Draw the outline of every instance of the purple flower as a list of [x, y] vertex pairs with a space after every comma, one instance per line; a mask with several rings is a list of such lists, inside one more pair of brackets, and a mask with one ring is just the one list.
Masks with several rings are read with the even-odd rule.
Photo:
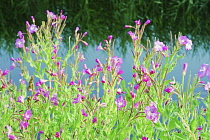
[[140, 86], [139, 84], [136, 84], [134, 87], [135, 90], [138, 90]]
[[146, 137], [142, 137], [142, 140], [148, 140], [148, 138]]
[[56, 19], [57, 17], [53, 12], [49, 12], [47, 9], [47, 16], [48, 16], [52, 19]]
[[204, 88], [208, 93], [210, 89], [210, 82], [207, 82], [207, 84], [205, 84]]
[[97, 46], [96, 51], [101, 50], [103, 50], [102, 43], [103, 42], [100, 42], [98, 48]]
[[20, 96], [16, 99], [18, 99], [17, 102], [24, 103], [24, 97], [22, 96]]
[[136, 25], [140, 25], [141, 24], [140, 20], [137, 20], [135, 21]]
[[16, 48], [20, 48], [24, 47], [25, 40], [23, 39], [16, 39], [16, 44], [15, 42]]
[[144, 75], [142, 79], [143, 82], [147, 82], [151, 79], [146, 75]]
[[84, 72], [89, 75], [92, 75], [92, 73], [90, 69], [85, 69], [85, 71]]
[[148, 19], [144, 24], [146, 24], [146, 25], [152, 22]]
[[82, 35], [85, 36], [89, 33], [87, 32], [86, 32]]
[[81, 109], [82, 114], [84, 117], [88, 117], [88, 115], [85, 111], [84, 109]]
[[106, 83], [105, 78], [103, 75], [101, 78], [101, 82], [104, 83]]
[[75, 30], [75, 32], [78, 32], [79, 31], [79, 27], [76, 27]]
[[23, 115], [23, 119], [26, 120], [30, 120], [30, 119], [32, 116], [32, 114], [30, 110], [27, 110]]
[[136, 102], [134, 105], [134, 108], [138, 109], [140, 102]]
[[121, 88], [118, 88], [117, 90], [117, 94], [121, 95], [122, 94], [126, 92], [123, 92]]
[[69, 85], [75, 85], [75, 82], [74, 81], [70, 81]]
[[92, 121], [92, 123], [96, 123], [97, 121], [97, 117], [94, 117]]
[[63, 20], [67, 18], [66, 17], [65, 15], [61, 15], [61, 19]]
[[111, 35], [109, 35], [108, 38], [110, 40], [112, 40], [113, 36]]
[[50, 100], [53, 104], [54, 105], [58, 105], [59, 101], [58, 103], [57, 94], [55, 92], [50, 99]]
[[150, 73], [150, 75], [154, 74], [156, 71], [152, 69], [151, 69], [149, 73]]
[[197, 127], [199, 128], [195, 129], [201, 131], [202, 129], [202, 127]]
[[150, 105], [151, 106], [146, 106], [144, 112], [145, 110], [146, 118], [146, 119], [151, 120], [155, 123], [157, 123], [158, 119], [158, 115], [161, 113], [157, 112], [157, 108], [155, 103], [151, 102]]
[[163, 42], [157, 41], [153, 44], [155, 44], [154, 48], [156, 52], [161, 51], [161, 52], [167, 50], [168, 50], [168, 48]]
[[6, 127], [8, 131], [7, 134], [9, 135], [12, 131], [12, 130], [11, 126], [9, 126], [7, 125]]
[[24, 38], [23, 34], [20, 30], [18, 33], [19, 38], [22, 39]]
[[136, 94], [131, 91], [130, 90], [130, 94], [133, 100], [135, 98]]
[[185, 45], [187, 44], [189, 39], [185, 36], [180, 36], [178, 39], [180, 44]]
[[12, 140], [15, 139], [13, 140], [18, 139], [16, 136], [12, 135], [8, 135], [9, 140]]
[[182, 74], [185, 75], [187, 70], [188, 64], [189, 63], [184, 63], [183, 65], [183, 69]]
[[86, 46], [88, 46], [88, 43], [84, 41], [83, 44]]
[[48, 80], [41, 79], [35, 84], [37, 86], [41, 86], [43, 83], [47, 81]]
[[134, 41], [138, 39], [139, 38], [135, 35], [136, 34], [131, 31], [128, 32], [128, 33], [132, 39]]
[[36, 32], [38, 29], [36, 25], [33, 24], [29, 26], [28, 29], [29, 32], [32, 33]]
[[117, 56], [113, 56], [110, 61], [110, 65], [108, 67], [109, 70], [115, 70], [117, 73], [121, 67], [122, 62], [123, 64], [122, 58], [118, 58]]
[[207, 75], [209, 78], [210, 80], [210, 74], [209, 70], [210, 72], [210, 67], [206, 68], [208, 64], [202, 64], [202, 65], [199, 70], [198, 73], [198, 77], [201, 78], [203, 78], [207, 73]]
[[131, 28], [133, 26], [127, 25], [123, 26], [126, 28]]
[[77, 95], [77, 99], [76, 97], [72, 103], [79, 103], [83, 101], [81, 100], [86, 98], [85, 97], [80, 95], [80, 94]]
[[165, 92], [170, 93], [174, 90], [172, 87], [166, 87], [168, 88], [164, 89]]
[[185, 49], [187, 50], [191, 50], [192, 49], [191, 45], [192, 47], [192, 41], [190, 40], [185, 36], [180, 36], [178, 39], [180, 44], [185, 45]]
[[58, 132], [56, 132], [55, 137], [59, 137], [58, 138], [60, 137], [60, 133]]
[[42, 133], [43, 135], [44, 132], [42, 130], [37, 133]]
[[21, 123], [20, 121], [19, 127], [20, 125], [20, 129], [26, 129], [28, 126], [28, 122], [24, 121], [22, 121]]
[[119, 75], [124, 73], [124, 71], [122, 70], [120, 70], [116, 73]]
[[116, 99], [115, 104], [117, 105], [118, 109], [119, 111], [120, 109], [121, 108], [126, 106], [126, 102], [123, 98], [123, 96], [120, 96], [120, 98]]
[[2, 76], [4, 76], [8, 74], [9, 72], [10, 71], [6, 68], [4, 72], [3, 71]]

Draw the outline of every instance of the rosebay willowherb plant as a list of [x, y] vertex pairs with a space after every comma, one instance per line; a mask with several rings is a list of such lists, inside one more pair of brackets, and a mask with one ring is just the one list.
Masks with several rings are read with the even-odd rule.
[[[82, 72], [78, 70], [80, 62], [85, 61], [83, 54], [78, 50], [81, 45], [89, 46], [83, 39], [88, 33], [79, 33], [79, 28], [76, 26], [73, 45], [69, 49], [64, 58], [60, 57], [58, 52], [62, 41], [66, 37], [62, 37], [62, 32], [65, 26], [65, 21], [67, 17], [60, 12], [60, 15], [55, 15], [53, 12], [47, 11], [47, 21], [42, 23], [41, 27], [36, 25], [34, 17], [31, 17], [33, 24], [26, 22], [26, 33], [18, 31], [18, 38], [15, 44], [16, 48], [21, 49], [20, 58], [11, 58], [12, 63], [11, 70], [17, 67], [21, 70], [21, 77], [19, 86], [14, 85], [8, 76], [9, 70], [0, 71], [1, 84], [0, 105], [1, 114], [0, 119], [1, 135], [1, 139], [59, 139], [63, 140], [70, 139], [104, 139], [117, 140], [140, 139], [144, 140], [151, 139], [204, 139], [208, 138], [209, 124], [210, 114], [208, 109], [209, 105], [209, 95], [202, 99], [198, 93], [194, 93], [195, 89], [203, 85], [209, 93], [210, 83], [205, 84], [198, 79], [209, 75], [209, 68], [205, 63], [200, 69], [198, 75], [194, 77], [192, 83], [190, 76], [188, 85], [184, 86], [184, 80], [187, 69], [187, 63], [184, 64], [182, 75], [182, 83], [175, 81], [175, 79], [167, 79], [167, 74], [172, 71], [179, 59], [185, 57], [177, 53], [184, 45], [186, 50], [190, 50], [193, 42], [185, 36], [180, 36], [171, 41], [175, 43], [168, 46], [158, 40], [154, 40], [154, 45], [148, 39], [146, 47], [142, 45], [141, 41], [145, 27], [151, 22], [148, 19], [143, 25], [139, 20], [135, 21], [136, 26], [126, 25], [125, 27], [134, 30], [128, 32], [131, 38], [133, 45], [133, 69], [132, 67], [133, 76], [132, 80], [127, 85], [122, 75], [124, 72], [121, 68], [124, 59], [115, 56], [113, 51], [114, 43], [113, 36], [109, 35], [107, 39], [96, 48], [97, 51], [105, 51], [108, 57], [105, 63], [101, 63], [100, 59], [95, 59], [95, 66], [91, 69], [84, 63]], [[205, 103], [206, 107], [204, 108], [199, 107], [200, 102], [198, 99]], [[29, 75], [28, 67], [34, 68], [33, 74]], [[68, 78], [67, 71], [71, 71], [71, 75]], [[172, 100], [172, 95], [176, 95], [176, 100]], [[144, 54], [143, 59], [140, 57]]]

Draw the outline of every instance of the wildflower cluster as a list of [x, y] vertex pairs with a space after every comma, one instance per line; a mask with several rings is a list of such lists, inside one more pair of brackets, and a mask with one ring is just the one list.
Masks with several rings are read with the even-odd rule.
[[[184, 139], [190, 138], [195, 139], [207, 138], [208, 134], [208, 122], [205, 118], [209, 119], [208, 106], [208, 101], [206, 101], [206, 108], [202, 111], [198, 112], [198, 99], [199, 95], [194, 95], [194, 91], [201, 82], [195, 78], [192, 85], [188, 85], [186, 92], [184, 88], [184, 81], [181, 85], [174, 79], [167, 79], [167, 74], [173, 70], [177, 62], [181, 58], [177, 53], [183, 44], [187, 50], [192, 49], [192, 41], [185, 36], [180, 35], [176, 41], [176, 46], [171, 46], [158, 40], [154, 40], [154, 44], [149, 42], [146, 47], [141, 42], [145, 27], [152, 21], [148, 20], [143, 23], [139, 20], [134, 21], [135, 26], [125, 25], [125, 28], [131, 29], [128, 33], [133, 44], [133, 56], [132, 79], [129, 83], [123, 79], [124, 72], [122, 68], [123, 63], [123, 59], [115, 55], [113, 51], [114, 43], [114, 36], [110, 35], [96, 47], [97, 51], [101, 50], [107, 52], [107, 58], [104, 62], [97, 57], [92, 68], [87, 65], [83, 53], [79, 51], [79, 47], [89, 45], [84, 39], [88, 32], [80, 33], [80, 28], [76, 27], [74, 31], [74, 41], [64, 57], [60, 57], [59, 51], [62, 40], [66, 38], [62, 34], [65, 25], [66, 17], [61, 10], [59, 15], [53, 14], [53, 12], [46, 10], [47, 22], [44, 22], [39, 26], [35, 24], [35, 19], [32, 15], [32, 25], [26, 20], [26, 33], [19, 31], [15, 44], [16, 48], [24, 50], [20, 54], [19, 58], [11, 58], [12, 63], [10, 70], [19, 68], [21, 77], [19, 86], [13, 85], [11, 79], [8, 80], [9, 69], [0, 70], [0, 102], [2, 115], [0, 116], [3, 139], [45, 139], [50, 140], [55, 138], [62, 139], [104, 139], [129, 140], [130, 137], [143, 140], [154, 139]], [[210, 77], [208, 64], [203, 64], [198, 73], [199, 78], [206, 76]], [[184, 80], [187, 70], [188, 64], [184, 62], [182, 74]], [[29, 72], [26, 68], [30, 65], [34, 72]], [[209, 91], [210, 87], [209, 81], [204, 88]], [[176, 96], [177, 101], [171, 100], [172, 96]], [[83, 62], [82, 70], [79, 70], [79, 65]], [[72, 72], [69, 78], [67, 71]], [[145, 54], [141, 59], [142, 53]], [[171, 48], [172, 52], [168, 51]]]

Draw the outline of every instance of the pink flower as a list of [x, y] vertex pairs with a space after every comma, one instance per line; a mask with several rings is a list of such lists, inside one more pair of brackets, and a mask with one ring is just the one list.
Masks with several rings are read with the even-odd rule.
[[34, 85], [39, 86], [40, 86], [44, 83], [48, 81], [47, 80], [41, 79]]
[[183, 64], [183, 69], [182, 74], [185, 75], [187, 70], [188, 64], [186, 63]]
[[59, 137], [58, 138], [60, 137], [60, 133], [58, 132], [56, 132], [55, 137]]
[[191, 50], [192, 49], [191, 45], [192, 47], [192, 41], [190, 40], [185, 36], [180, 36], [178, 39], [180, 44], [184, 45], [186, 50]]
[[199, 70], [198, 72], [198, 76], [199, 78], [203, 78], [205, 75], [209, 77], [207, 78], [210, 79], [210, 65], [207, 69], [208, 64], [202, 64], [202, 65]]
[[2, 76], [4, 76], [8, 74], [9, 72], [10, 71], [6, 68], [4, 72], [3, 71]]
[[146, 137], [142, 137], [142, 140], [148, 140], [148, 138]]
[[20, 128], [21, 129], [26, 129], [28, 126], [28, 122], [24, 121], [20, 122], [20, 126], [19, 124]]
[[146, 25], [152, 22], [148, 19], [144, 24], [146, 24]]
[[100, 42], [98, 47], [96, 48], [97, 52], [99, 50], [103, 50], [102, 43], [103, 42]]
[[57, 17], [53, 12], [49, 12], [47, 9], [47, 16], [48, 16], [52, 19], [56, 19]]
[[167, 87], [169, 88], [164, 89], [165, 92], [170, 93], [174, 90], [172, 87]]
[[21, 39], [25, 38], [24, 37], [22, 32], [20, 31], [19, 30], [18, 35], [20, 38]]
[[133, 26], [127, 25], [123, 26], [126, 28], [131, 28]]
[[18, 99], [17, 102], [24, 103], [24, 97], [22, 96], [20, 96], [16, 99]]
[[130, 94], [133, 100], [135, 98], [136, 94], [131, 91], [130, 90]]
[[88, 117], [88, 115], [83, 108], [81, 111], [83, 116], [86, 117]]
[[121, 108], [126, 106], [126, 102], [123, 98], [123, 96], [120, 96], [120, 98], [116, 99], [115, 104], [117, 105], [118, 109], [119, 111], [120, 109]]
[[75, 32], [79, 31], [79, 27], [76, 27]]
[[140, 102], [136, 102], [134, 105], [134, 108], [138, 109]]
[[27, 110], [23, 115], [23, 119], [26, 120], [30, 120], [30, 119], [32, 116], [32, 114], [30, 110]]
[[26, 29], [31, 33], [33, 33], [37, 31], [38, 29], [36, 25], [33, 24], [31, 25]]
[[146, 106], [144, 112], [145, 110], [146, 118], [146, 119], [151, 120], [155, 123], [159, 122], [158, 121], [158, 115], [161, 113], [157, 112], [157, 108], [155, 103], [151, 102], [150, 105], [151, 106]]
[[135, 35], [136, 34], [131, 31], [128, 32], [128, 33], [132, 39], [134, 41], [138, 39], [139, 38]]
[[86, 98], [85, 97], [80, 95], [80, 94], [77, 95], [77, 99], [76, 97], [72, 103], [79, 103], [83, 101], [81, 100]]
[[156, 52], [160, 51], [161, 52], [167, 50], [168, 50], [168, 48], [163, 42], [157, 41], [156, 40], [154, 48]]
[[101, 82], [104, 83], [106, 83], [105, 78], [103, 75], [101, 78]]
[[121, 95], [122, 94], [126, 92], [123, 92], [121, 88], [118, 88], [117, 90], [117, 94]]
[[97, 117], [94, 117], [92, 121], [92, 123], [96, 123], [97, 121]]
[[16, 44], [15, 42], [16, 48], [23, 48], [24, 46], [25, 40], [23, 39], [16, 39]]
[[9, 140], [13, 140], [18, 139], [16, 136], [12, 135], [8, 135]]
[[140, 25], [141, 24], [140, 20], [137, 20], [135, 21], [136, 25]]
[[61, 15], [61, 19], [63, 20], [67, 18], [66, 17], [65, 15]]
[[143, 82], [147, 82], [151, 79], [146, 75], [144, 75], [142, 79]]
[[140, 85], [138, 84], [137, 83], [134, 87], [135, 90], [139, 89]]
[[108, 38], [110, 40], [112, 40], [113, 36], [111, 35], [109, 35]]
[[207, 82], [207, 84], [205, 84], [204, 88], [208, 93], [210, 89], [210, 82]]

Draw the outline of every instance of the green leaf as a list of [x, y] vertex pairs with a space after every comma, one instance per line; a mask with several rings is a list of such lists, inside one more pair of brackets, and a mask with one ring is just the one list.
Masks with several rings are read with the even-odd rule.
[[176, 126], [175, 121], [174, 119], [173, 119], [169, 121], [168, 129], [170, 132], [173, 128], [174, 130]]
[[183, 140], [181, 139], [186, 140], [186, 138], [183, 134], [179, 133], [174, 133], [175, 137], [176, 137], [180, 140]]
[[161, 123], [154, 123], [155, 128], [160, 131], [166, 131], [164, 127], [163, 127]]
[[208, 109], [206, 112], [206, 118], [208, 122], [208, 125], [210, 125], [210, 111]]
[[184, 125], [183, 127], [183, 122], [182, 124], [179, 120], [175, 120], [176, 127], [181, 130], [185, 130]]
[[210, 133], [208, 132], [204, 132], [200, 133], [200, 136], [204, 139], [209, 139], [210, 135]]
[[197, 122], [196, 119], [193, 119], [190, 124], [190, 128], [193, 132], [195, 130], [197, 126]]
[[206, 119], [202, 116], [200, 116], [199, 119], [199, 124], [205, 124], [206, 123]]

